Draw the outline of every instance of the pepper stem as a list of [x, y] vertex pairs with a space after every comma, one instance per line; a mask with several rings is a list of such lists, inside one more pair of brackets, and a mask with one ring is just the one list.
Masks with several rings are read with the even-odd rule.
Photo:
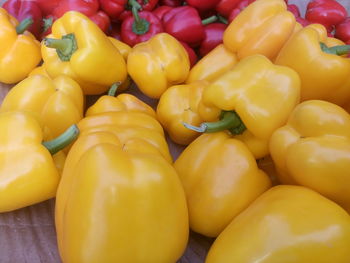
[[53, 22], [53, 18], [51, 17], [49, 18], [44, 18], [43, 21], [42, 32], [45, 32], [52, 26]]
[[17, 34], [23, 34], [33, 23], [34, 22], [32, 18], [30, 17], [27, 18], [23, 20], [16, 26], [16, 30]]
[[202, 21], [202, 25], [206, 25], [214, 22], [218, 20], [218, 17], [215, 15], [212, 16], [207, 18], [203, 20]]
[[69, 61], [74, 52], [77, 50], [77, 45], [76, 41], [75, 36], [72, 32], [71, 34], [64, 35], [61, 39], [46, 38], [43, 40], [45, 45], [50, 48], [55, 48], [57, 53], [57, 54], [62, 61]]
[[58, 152], [67, 146], [77, 138], [79, 134], [79, 128], [74, 124], [67, 129], [67, 130], [57, 137], [56, 138], [49, 141], [42, 142], [42, 143], [48, 150], [52, 155]]
[[329, 47], [325, 44], [321, 42], [320, 44], [321, 48], [322, 51], [326, 53], [331, 54], [337, 55], [339, 56], [347, 54], [350, 52], [350, 45], [341, 45], [330, 47]]
[[189, 129], [197, 132], [206, 133], [210, 133], [217, 132], [225, 130], [229, 130], [232, 133], [236, 135], [242, 133], [246, 128], [238, 115], [235, 111], [224, 111], [220, 120], [216, 122], [207, 122], [203, 123], [198, 127], [185, 123], [183, 123], [184, 126]]
[[135, 6], [137, 9], [137, 10], [141, 10], [142, 8], [142, 6], [135, 0], [129, 0], [128, 3], [128, 4], [131, 8]]
[[142, 35], [148, 32], [149, 30], [150, 24], [147, 20], [140, 18], [139, 14], [138, 13], [138, 9], [135, 4], [134, 6], [133, 3], [133, 2], [137, 2], [133, 0], [129, 2], [132, 4], [132, 12], [134, 19], [134, 21], [132, 25], [132, 30], [135, 34], [140, 35]]
[[228, 20], [224, 17], [220, 15], [216, 15], [218, 16], [218, 20], [222, 23], [227, 25], [228, 24]]
[[108, 92], [108, 96], [113, 96], [113, 98], [116, 94], [117, 90], [121, 84], [121, 82], [117, 82], [115, 83], [111, 86], [111, 87]]

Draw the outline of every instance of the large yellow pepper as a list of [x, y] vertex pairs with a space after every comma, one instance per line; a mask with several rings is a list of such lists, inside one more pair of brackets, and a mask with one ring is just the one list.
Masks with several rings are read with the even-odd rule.
[[331, 48], [332, 46], [339, 45], [339, 41], [335, 42], [333, 38], [328, 38], [326, 29], [321, 25], [309, 25], [295, 34], [279, 53], [275, 61], [276, 64], [287, 66], [293, 69], [299, 74], [301, 81], [301, 100], [320, 99], [330, 101], [339, 105], [343, 105], [350, 100], [350, 59], [338, 55], [349, 52], [350, 46], [345, 46], [344, 51], [342, 47], [335, 47]]
[[186, 128], [183, 124], [183, 122], [193, 125], [199, 125], [204, 121], [200, 116], [198, 112], [198, 107], [202, 97], [203, 90], [209, 83], [205, 81], [198, 81], [185, 85], [180, 85], [172, 86], [163, 93], [157, 105], [157, 117], [160, 122], [168, 133], [173, 142], [180, 144], [186, 145], [199, 136], [199, 133]]
[[323, 195], [336, 202], [350, 213], [350, 115], [340, 107], [329, 102], [316, 100], [310, 100], [302, 103], [297, 106], [290, 116], [287, 124], [274, 132], [271, 138], [270, 145], [271, 155], [276, 165], [279, 180], [285, 184], [299, 184], [317, 191]]
[[127, 64], [128, 72], [139, 88], [143, 93], [152, 98], [159, 98], [166, 89], [173, 85], [181, 83], [185, 81], [189, 73], [190, 65], [188, 54], [180, 42], [170, 35], [166, 33], [161, 33], [154, 36], [149, 40], [138, 44], [134, 46], [128, 57]]
[[223, 43], [228, 49], [234, 53], [237, 53], [238, 58], [241, 59], [250, 55], [261, 54], [271, 59], [275, 58], [279, 51], [292, 34], [296, 23], [294, 15], [291, 12], [287, 11], [287, 6], [284, 0], [258, 0], [251, 4], [245, 9], [230, 23], [223, 36]]
[[[163, 156], [157, 142], [157, 137], [163, 130], [153, 117], [143, 113], [122, 111], [116, 112], [101, 113], [83, 119], [79, 125], [82, 130], [82, 134], [72, 147], [69, 153], [57, 194], [55, 220], [60, 254], [64, 262], [84, 263], [93, 262], [175, 262], [182, 254], [187, 244], [189, 228], [188, 223], [188, 214], [185, 196], [181, 183], [174, 168]], [[154, 136], [147, 138], [147, 134]]]
[[[0, 212], [5, 212], [14, 210], [47, 200], [55, 196], [60, 177], [60, 174], [51, 155], [57, 152], [76, 138], [78, 130], [73, 126], [67, 130], [68, 131], [56, 139], [42, 143], [43, 137], [42, 128], [34, 116], [28, 112], [18, 111], [12, 111], [10, 112], [0, 113], [0, 180]], [[62, 162], [65, 159], [58, 155], [57, 158], [59, 168], [62, 167]]]
[[267, 58], [261, 55], [255, 55], [243, 59], [232, 69], [217, 79], [204, 89], [201, 105], [199, 107], [199, 112], [202, 118], [207, 121], [214, 121], [221, 117], [221, 120], [215, 123], [204, 123], [198, 128], [186, 124], [186, 126], [200, 132], [215, 132], [221, 130], [227, 129], [234, 135], [241, 134], [235, 137], [245, 142], [256, 158], [260, 158], [268, 155], [268, 141], [272, 133], [278, 128], [285, 124], [290, 113], [299, 102], [300, 90], [299, 91], [300, 81], [298, 75], [291, 69], [285, 67], [273, 65]]
[[231, 222], [215, 241], [210, 249], [205, 262], [210, 263], [236, 262], [241, 263], [328, 263], [350, 263], [350, 252], [349, 248], [350, 238], [350, 217], [343, 209], [333, 202], [311, 190], [300, 186], [283, 185], [274, 187], [264, 193], [245, 210]]
[[17, 83], [25, 78], [39, 63], [41, 59], [40, 44], [31, 33], [25, 30], [29, 25], [30, 19], [26, 19], [20, 25], [15, 18], [8, 14], [6, 10], [0, 7], [0, 41], [1, 45], [0, 52], [0, 82], [11, 84]]
[[184, 187], [187, 199], [189, 214], [190, 227], [194, 231], [207, 236], [214, 237], [218, 236], [231, 221], [236, 216], [244, 210], [249, 204], [270, 187], [271, 183], [268, 176], [261, 170], [258, 167], [253, 155], [243, 143], [233, 138], [227, 132], [219, 132], [212, 134], [203, 134], [194, 141], [180, 154], [179, 158], [175, 161], [174, 166], [178, 173]]
[[25, 79], [11, 89], [4, 99], [0, 108], [0, 112], [3, 112], [17, 110], [29, 111], [34, 114], [43, 126], [44, 128], [44, 139], [48, 139], [59, 135], [72, 125], [77, 123], [83, 118], [83, 111], [84, 97], [81, 89], [75, 81], [66, 76], [60, 76], [52, 80], [48, 77], [41, 75], [33, 75]]
[[233, 53], [228, 50], [223, 44], [220, 44], [206, 55], [193, 66], [189, 73], [186, 83], [191, 83], [200, 80], [212, 81], [214, 80], [234, 67], [234, 66], [238, 61], [237, 56]]
[[126, 64], [124, 59], [118, 50], [103, 32], [99, 28], [99, 27], [82, 14], [74, 11], [69, 11], [53, 23], [52, 30], [52, 34], [45, 38], [42, 47], [42, 52], [45, 69], [51, 77], [56, 77], [63, 74], [68, 76], [77, 81], [83, 90], [84, 94], [100, 94], [108, 90], [111, 85], [117, 82], [122, 82], [127, 78]]

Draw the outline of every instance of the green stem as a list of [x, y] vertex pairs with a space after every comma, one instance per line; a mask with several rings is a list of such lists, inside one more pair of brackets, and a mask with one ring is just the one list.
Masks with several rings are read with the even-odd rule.
[[221, 23], [226, 24], [228, 24], [228, 20], [222, 16], [220, 15], [218, 15], [218, 19]]
[[114, 83], [111, 87], [108, 92], [108, 96], [112, 96], [115, 97], [118, 87], [121, 85], [121, 82], [118, 82]]
[[132, 6], [132, 11], [134, 19], [134, 21], [132, 25], [132, 30], [135, 34], [140, 35], [142, 35], [148, 32], [149, 31], [150, 23], [146, 20], [139, 17], [138, 11], [136, 7], [134, 6]]
[[190, 125], [191, 124], [183, 123], [183, 124], [186, 128], [191, 129], [191, 130], [203, 133], [211, 133], [225, 130], [229, 130], [231, 133], [236, 134], [240, 134], [246, 129], [243, 123], [238, 115], [235, 111], [226, 111], [228, 112], [223, 112], [222, 117], [219, 121], [215, 122], [207, 122], [203, 123], [198, 127]]
[[128, 3], [128, 4], [132, 9], [132, 7], [136, 7], [137, 10], [141, 10], [142, 8], [142, 6], [135, 0], [129, 0]]
[[207, 18], [203, 20], [202, 19], [202, 24], [205, 25], [212, 23], [218, 20], [218, 17], [215, 15], [212, 16]]
[[51, 17], [49, 18], [43, 18], [43, 21], [42, 32], [45, 32], [52, 26], [53, 22], [53, 18]]
[[339, 56], [347, 54], [350, 52], [350, 45], [341, 45], [330, 47], [329, 47], [325, 44], [324, 43], [320, 43], [321, 49], [324, 52], [330, 54], [338, 55]]
[[32, 18], [30, 17], [28, 18], [27, 18], [23, 20], [16, 26], [16, 30], [17, 34], [23, 34], [33, 23], [34, 22]]
[[49, 151], [52, 155], [56, 153], [61, 150], [67, 146], [77, 138], [79, 134], [79, 128], [75, 124], [71, 126], [66, 130], [66, 131], [54, 139], [53, 139], [49, 141], [42, 142], [42, 143]]
[[57, 53], [57, 54], [62, 61], [69, 61], [74, 52], [77, 50], [77, 43], [75, 37], [73, 33], [64, 36], [63, 35], [61, 39], [45, 38], [44, 41], [44, 45], [45, 45], [50, 48], [55, 48]]

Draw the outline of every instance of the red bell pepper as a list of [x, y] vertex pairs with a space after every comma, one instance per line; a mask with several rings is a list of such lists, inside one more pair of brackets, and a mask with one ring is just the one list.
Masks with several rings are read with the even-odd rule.
[[138, 43], [143, 42], [149, 40], [153, 36], [164, 31], [163, 27], [161, 22], [157, 16], [151, 12], [147, 11], [138, 12], [138, 5], [134, 3], [135, 0], [131, 0], [132, 4], [132, 16], [129, 16], [123, 20], [121, 27], [121, 40], [130, 46], [134, 46]]
[[296, 17], [296, 21], [302, 25], [304, 27], [305, 27], [310, 24], [312, 23], [307, 20], [299, 16], [300, 17]]
[[196, 63], [198, 59], [198, 58], [194, 50], [194, 49], [191, 48], [187, 43], [180, 41], [179, 41], [183, 46], [186, 50], [188, 54], [190, 62], [190, 67], [192, 68]]
[[42, 13], [39, 7], [36, 3], [31, 1], [15, 0], [7, 0], [2, 7], [8, 11], [8, 13], [15, 17], [19, 21], [21, 21], [25, 19], [30, 18], [33, 20], [33, 23], [29, 26], [27, 30], [29, 30], [35, 37], [39, 39], [40, 38], [42, 22]]
[[160, 6], [166, 6], [175, 7], [180, 6], [184, 3], [183, 2], [182, 0], [160, 0], [159, 2]]
[[195, 8], [200, 12], [202, 12], [214, 9], [216, 6], [220, 1], [221, 0], [187, 0], [187, 4]]
[[347, 17], [342, 23], [338, 24], [335, 28], [335, 37], [345, 42], [346, 42], [350, 41], [350, 17]]
[[182, 41], [188, 44], [193, 47], [197, 46], [201, 43], [205, 36], [204, 27], [205, 24], [213, 22], [217, 19], [217, 16], [211, 17], [207, 19], [202, 21], [197, 10], [190, 6], [183, 6], [174, 8], [166, 13], [163, 17], [162, 22], [163, 20], [164, 31], [174, 36], [177, 40]]
[[297, 5], [293, 4], [288, 4], [287, 6], [287, 10], [291, 12], [296, 17], [300, 17], [300, 11]]
[[223, 42], [223, 34], [227, 27], [227, 25], [226, 24], [218, 23], [211, 23], [213, 24], [209, 24], [204, 27], [205, 32], [205, 36], [202, 42], [199, 51], [200, 56], [204, 56], [217, 46]]
[[53, 11], [60, 2], [62, 0], [30, 0], [38, 5], [42, 12], [43, 16], [47, 16], [52, 14]]
[[216, 7], [216, 11], [221, 15], [227, 18], [228, 18], [232, 10], [236, 8], [237, 6], [241, 1], [242, 0], [220, 0]]
[[332, 31], [333, 27], [345, 20], [347, 16], [347, 12], [345, 8], [341, 4], [334, 0], [313, 0], [308, 3], [306, 11], [305, 18], [312, 23], [317, 23], [321, 24], [325, 26], [329, 32]]
[[123, 20], [130, 16], [132, 16], [132, 12], [131, 11], [133, 6], [137, 6], [137, 9], [141, 11], [151, 11], [157, 6], [158, 2], [158, 0], [129, 0], [125, 10], [122, 13], [119, 17], [119, 20]]
[[100, 4], [101, 8], [111, 19], [115, 21], [118, 19], [125, 9], [126, 3], [127, 5], [128, 0], [100, 0]]
[[236, 18], [239, 14], [240, 13], [250, 4], [253, 2], [255, 2], [255, 0], [242, 0], [231, 12], [228, 19], [229, 21], [230, 22]]
[[97, 24], [106, 34], [109, 29], [111, 22], [109, 17], [105, 12], [100, 10], [101, 11], [99, 11], [93, 15], [89, 17], [95, 24]]
[[173, 9], [173, 7], [167, 6], [163, 5], [165, 6], [160, 6], [153, 10], [153, 14], [155, 14], [161, 21], [163, 17], [168, 11], [169, 11]]

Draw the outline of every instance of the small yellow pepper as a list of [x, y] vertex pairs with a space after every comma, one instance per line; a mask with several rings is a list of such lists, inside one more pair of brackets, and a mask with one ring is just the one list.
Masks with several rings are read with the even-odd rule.
[[200, 80], [212, 81], [214, 80], [234, 67], [238, 60], [236, 55], [228, 50], [223, 44], [220, 44], [206, 55], [193, 66], [189, 73], [186, 83], [191, 83]]
[[31, 33], [25, 30], [30, 24], [30, 18], [24, 20], [20, 25], [15, 18], [8, 14], [6, 10], [0, 7], [0, 41], [1, 45], [0, 52], [0, 82], [11, 84], [17, 83], [25, 78], [39, 63], [41, 59], [40, 44]]
[[350, 212], [350, 115], [342, 108], [332, 103], [318, 100], [310, 100], [299, 104], [291, 114], [286, 125], [276, 130], [273, 134], [270, 141], [270, 151], [278, 172], [278, 177], [279, 181], [285, 184], [299, 184], [312, 189], [318, 192], [337, 203]]
[[127, 65], [128, 73], [135, 82], [140, 90], [146, 95], [152, 98], [159, 98], [165, 90], [171, 86], [184, 82], [188, 76], [190, 65], [188, 54], [180, 42], [170, 35], [166, 33], [161, 33], [154, 36], [149, 40], [138, 44], [134, 46], [128, 57]]
[[77, 123], [83, 118], [83, 111], [84, 97], [81, 89], [75, 81], [66, 76], [60, 76], [52, 80], [48, 77], [41, 75], [32, 75], [22, 81], [11, 89], [4, 99], [0, 108], [0, 112], [3, 112], [17, 110], [29, 111], [34, 114], [44, 128], [44, 139], [46, 140], [59, 135], [72, 125]]
[[341, 105], [350, 100], [350, 59], [338, 55], [346, 53], [350, 50], [350, 46], [337, 46], [341, 43], [338, 41], [334, 41], [334, 38], [328, 38], [326, 29], [322, 25], [314, 24], [304, 28], [294, 35], [282, 49], [275, 60], [276, 64], [290, 67], [297, 72], [301, 80], [301, 100], [319, 99], [329, 101]]
[[287, 6], [284, 0], [259, 0], [252, 3], [239, 14], [229, 25], [225, 31], [223, 37], [223, 43], [231, 52], [236, 53], [239, 59], [256, 54], [261, 54], [273, 60], [285, 43], [293, 33], [296, 23], [294, 15], [291, 12], [287, 11]]
[[[33, 115], [29, 112], [17, 111], [0, 113], [0, 143], [1, 141], [0, 154], [0, 212], [4, 212], [11, 211], [44, 201], [55, 196], [60, 177], [59, 172], [51, 155], [56, 153], [61, 149], [66, 146], [76, 138], [78, 131], [74, 125], [70, 128], [60, 137], [51, 141], [43, 142], [43, 133], [42, 128]], [[56, 161], [61, 167], [64, 158], [58, 155]]]
[[42, 47], [42, 52], [45, 68], [49, 75], [54, 78], [60, 75], [67, 75], [79, 83], [85, 94], [89, 95], [96, 94], [100, 94], [108, 90], [111, 85], [117, 82], [122, 82], [127, 78], [126, 64], [124, 58], [110, 40], [99, 28], [99, 27], [82, 14], [74, 11], [70, 11], [65, 13], [62, 17], [55, 21], [52, 27], [52, 34], [45, 38]]
[[194, 231], [207, 236], [214, 237], [220, 234], [231, 221], [236, 216], [240, 213], [261, 194], [269, 188], [271, 183], [268, 177], [263, 171], [259, 169], [253, 155], [243, 143], [233, 138], [227, 132], [219, 132], [212, 134], [203, 134], [191, 143], [180, 155], [174, 164], [185, 190], [189, 212], [190, 227]]
[[350, 262], [350, 252], [349, 248], [350, 238], [350, 217], [341, 207], [310, 189], [300, 186], [280, 185], [270, 189], [257, 198], [253, 203], [230, 223], [214, 242], [209, 251], [205, 263], [237, 262], [242, 263], [315, 263], [327, 262], [346, 263]]
[[298, 75], [290, 68], [274, 65], [265, 57], [261, 55], [255, 55], [243, 59], [232, 69], [217, 79], [204, 89], [201, 105], [199, 107], [199, 112], [202, 118], [207, 121], [214, 121], [220, 118], [220, 121], [213, 123], [204, 123], [198, 128], [191, 125], [185, 124], [188, 127], [199, 132], [214, 132], [227, 129], [234, 135], [242, 134], [236, 138], [244, 141], [257, 159], [268, 155], [268, 141], [275, 130], [286, 123], [290, 113], [299, 102], [300, 90], [300, 81]]

